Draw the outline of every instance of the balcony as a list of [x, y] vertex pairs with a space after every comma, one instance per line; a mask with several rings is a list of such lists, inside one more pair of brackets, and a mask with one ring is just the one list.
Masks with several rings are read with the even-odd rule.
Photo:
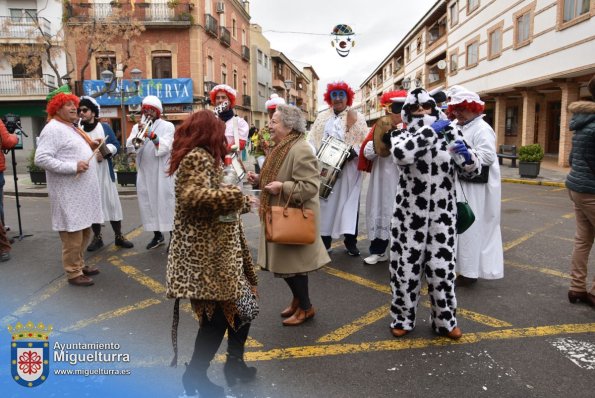
[[209, 94], [212, 90], [217, 84], [216, 82], [210, 81], [204, 81], [204, 95], [206, 96], [210, 95]]
[[242, 95], [242, 105], [246, 107], [250, 107], [251, 105], [251, 97], [248, 95]]
[[217, 21], [213, 16], [209, 14], [205, 14], [205, 28], [206, 32], [214, 37], [218, 37], [218, 25]]
[[24, 39], [21, 41], [34, 42], [42, 35], [49, 36], [51, 35], [51, 25], [50, 21], [43, 17], [39, 17], [34, 20], [27, 18], [14, 18], [6, 16], [0, 16], [0, 41], [7, 41], [3, 39], [8, 39], [12, 40], [19, 39]]
[[242, 57], [244, 60], [249, 62], [250, 60], [250, 50], [247, 46], [243, 45], [242, 45], [241, 49], [241, 53]]
[[121, 22], [126, 22], [132, 20], [140, 22], [148, 28], [152, 27], [157, 28], [187, 28], [191, 26], [193, 22], [193, 18], [191, 12], [194, 6], [189, 0], [179, 0], [176, 5], [175, 2], [167, 3], [135, 3], [134, 9], [130, 2], [121, 0], [108, 3], [70, 3], [66, 6], [65, 13], [68, 24], [73, 25], [108, 19], [112, 21], [117, 20]]
[[230, 32], [228, 29], [224, 27], [220, 27], [220, 41], [224, 46], [229, 47], [231, 43], [231, 37]]
[[56, 87], [56, 80], [54, 76], [46, 74], [39, 78], [16, 77], [11, 74], [0, 75], [0, 97], [5, 96], [45, 96]]

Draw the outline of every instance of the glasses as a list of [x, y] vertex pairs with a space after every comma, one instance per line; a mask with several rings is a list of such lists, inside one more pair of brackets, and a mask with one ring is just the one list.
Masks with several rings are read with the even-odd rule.
[[422, 108], [425, 110], [430, 110], [434, 108], [433, 104], [428, 102], [420, 104], [413, 104], [411, 107], [412, 110], [416, 110], [420, 108]]
[[331, 99], [340, 99], [345, 98], [347, 97], [347, 93], [345, 91], [341, 90], [334, 90], [336, 91], [332, 91], [330, 94]]
[[79, 108], [78, 110], [77, 108], [77, 113], [85, 113], [90, 110], [87, 108]]

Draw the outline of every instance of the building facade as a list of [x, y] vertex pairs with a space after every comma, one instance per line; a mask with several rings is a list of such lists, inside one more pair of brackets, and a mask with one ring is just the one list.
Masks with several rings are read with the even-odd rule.
[[266, 126], [268, 122], [268, 115], [266, 110], [265, 103], [270, 97], [273, 91], [272, 84], [272, 65], [270, 45], [269, 41], [263, 36], [261, 27], [257, 24], [251, 24], [250, 31], [251, 53], [252, 101], [252, 123], [259, 129]]
[[586, 84], [595, 73], [595, 59], [593, 55], [595, 46], [595, 2], [584, 0], [498, 0], [442, 0], [436, 2], [426, 14], [361, 85], [364, 98], [364, 110], [368, 120], [372, 121], [381, 116], [377, 101], [384, 91], [419, 84], [430, 90], [459, 84], [478, 92], [486, 103], [486, 119], [496, 130], [498, 144], [522, 145], [540, 143], [548, 155], [556, 158], [559, 166], [566, 166], [571, 146], [571, 132], [567, 129], [570, 117], [566, 107], [570, 102], [587, 97]]

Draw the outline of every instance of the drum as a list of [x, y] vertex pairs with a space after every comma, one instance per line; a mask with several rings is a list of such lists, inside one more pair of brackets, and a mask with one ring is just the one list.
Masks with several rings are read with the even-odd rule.
[[332, 189], [340, 175], [341, 169], [345, 163], [350, 153], [351, 146], [336, 138], [329, 136], [322, 140], [322, 143], [316, 155], [319, 161], [320, 169], [320, 180], [319, 197], [326, 199], [332, 191]]
[[239, 152], [231, 152], [230, 156], [231, 156], [232, 161], [231, 162], [232, 167], [233, 167], [237, 174], [240, 182], [243, 180], [246, 175], [246, 169], [237, 153]]

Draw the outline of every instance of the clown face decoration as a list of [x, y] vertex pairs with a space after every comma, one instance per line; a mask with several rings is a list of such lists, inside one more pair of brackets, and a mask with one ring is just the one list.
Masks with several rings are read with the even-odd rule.
[[331, 35], [335, 37], [331, 42], [332, 46], [336, 49], [337, 53], [342, 57], [346, 57], [350, 53], [351, 48], [355, 46], [355, 42], [353, 39], [354, 33], [351, 28], [351, 27], [345, 24], [337, 24], [333, 29]]

